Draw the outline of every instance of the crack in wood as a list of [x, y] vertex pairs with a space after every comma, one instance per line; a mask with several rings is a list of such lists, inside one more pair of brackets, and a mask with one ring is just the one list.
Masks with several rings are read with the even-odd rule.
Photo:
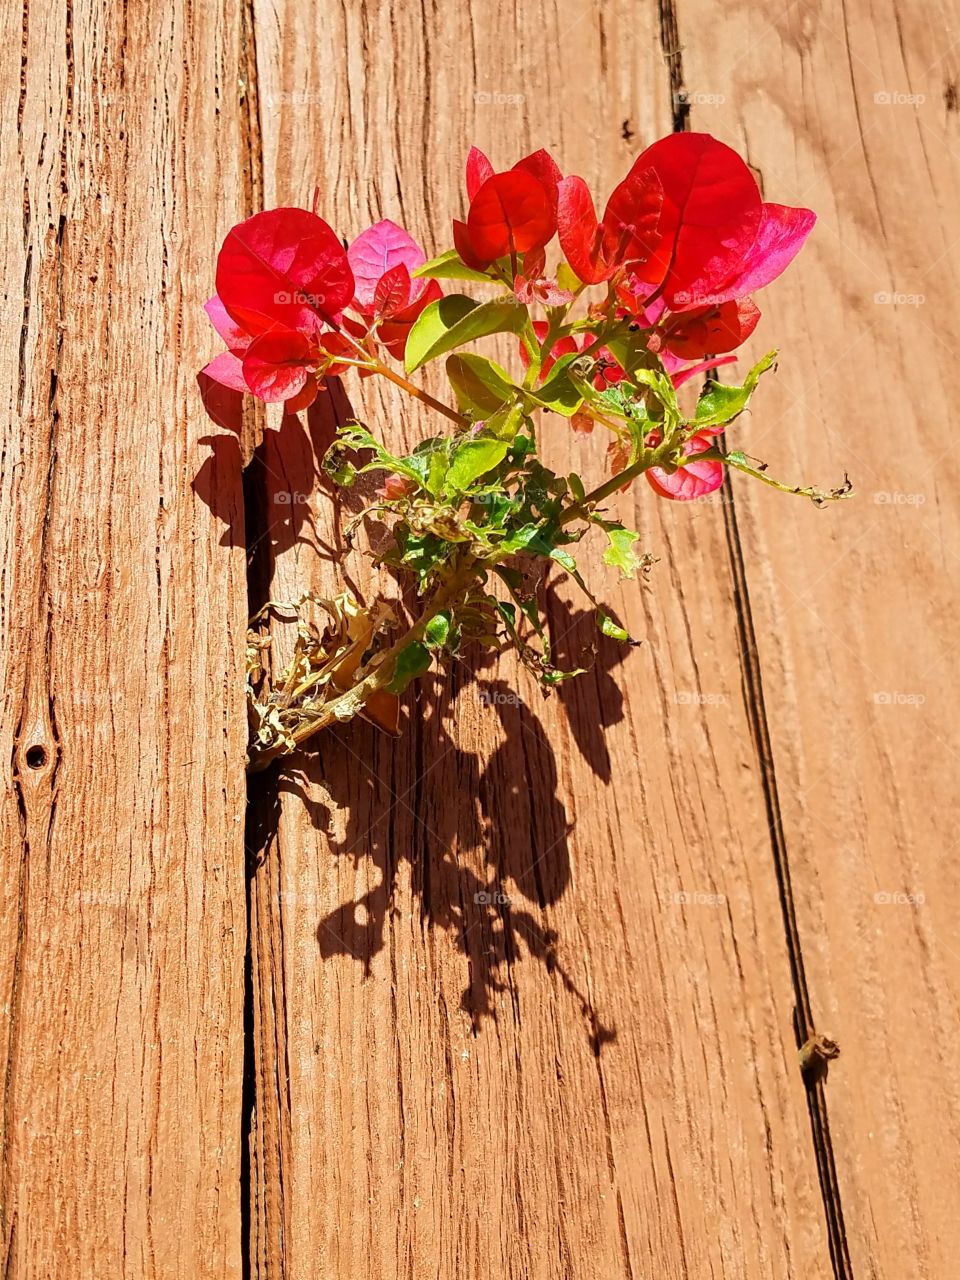
[[[745, 707], [756, 751], [767, 818], [795, 1002], [794, 1029], [798, 1052], [816, 1036], [792, 887], [791, 873], [763, 688], [762, 675], [732, 482], [728, 471], [724, 478], [724, 519], [737, 622]], [[836, 1280], [853, 1280], [827, 1110], [823, 1072], [803, 1075], [833, 1271]], [[675, 133], [689, 129], [690, 103], [685, 83], [676, 0], [658, 0], [661, 46], [668, 73]]]
[[[263, 1155], [263, 1143], [259, 1134], [264, 1118], [257, 1115], [258, 1089], [257, 1035], [263, 1024], [263, 1009], [258, 1020], [255, 1004], [263, 999], [262, 957], [253, 952], [259, 932], [257, 902], [257, 862], [263, 852], [275, 846], [279, 816], [275, 770], [261, 774], [247, 776], [245, 827], [246, 944], [244, 957], [243, 1048], [240, 1130], [240, 1241], [242, 1280], [261, 1275], [259, 1247], [261, 1222], [270, 1216], [269, 1206], [261, 1203], [258, 1195], [264, 1183], [257, 1164]], [[256, 42], [256, 21], [253, 0], [245, 0], [240, 14], [240, 76], [243, 119], [245, 216], [263, 207], [264, 197], [263, 158]], [[242, 490], [246, 555], [248, 616], [253, 616], [268, 599], [270, 571], [265, 467], [251, 464], [243, 471]], [[245, 411], [245, 434], [248, 443], [262, 435], [258, 416]]]
[[[761, 668], [754, 627], [742, 547], [729, 473], [723, 484], [728, 500], [723, 507], [741, 651], [741, 664], [746, 708], [759, 765], [795, 1000], [794, 1027], [798, 1052], [815, 1034], [794, 900], [790, 868], [763, 689]], [[853, 1274], [847, 1244], [842, 1206], [830, 1132], [823, 1077], [810, 1077], [804, 1081], [835, 1280], [852, 1280]]]
[[685, 131], [688, 126], [690, 108], [684, 84], [682, 61], [682, 47], [680, 43], [676, 6], [672, 0], [658, 0], [658, 16], [662, 54], [668, 70], [669, 85], [671, 97], [672, 127], [674, 132]]
[[[29, 880], [32, 852], [45, 850], [45, 870], [49, 876], [50, 840], [56, 812], [56, 782], [61, 754], [51, 683], [52, 608], [47, 575], [49, 534], [51, 525], [59, 417], [57, 394], [63, 326], [63, 247], [66, 219], [61, 213], [51, 245], [52, 269], [51, 308], [55, 319], [53, 349], [50, 355], [50, 388], [47, 400], [46, 473], [43, 482], [43, 506], [38, 543], [34, 633], [43, 639], [35, 646], [25, 672], [19, 717], [13, 740], [11, 771], [19, 821], [20, 853], [17, 869], [17, 930], [11, 966], [9, 1030], [2, 1102], [0, 1231], [5, 1251], [4, 1274], [16, 1275], [16, 1210], [8, 1217], [8, 1188], [12, 1180], [11, 1137], [13, 1130], [13, 1098], [20, 1030], [24, 946], [27, 937]], [[20, 363], [20, 409], [27, 382], [25, 343], [30, 307], [25, 303]], [[33, 247], [29, 245], [25, 293], [29, 286]], [[25, 238], [29, 236], [29, 218], [24, 223]], [[61, 152], [66, 151], [66, 132]]]

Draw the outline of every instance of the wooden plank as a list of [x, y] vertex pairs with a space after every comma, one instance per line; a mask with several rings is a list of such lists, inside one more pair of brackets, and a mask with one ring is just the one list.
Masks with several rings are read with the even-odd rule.
[[[830, 1263], [791, 1022], [793, 996], [760, 782], [740, 693], [737, 618], [721, 519], [710, 509], [680, 512], [641, 493], [635, 514], [646, 547], [662, 556], [650, 587], [608, 585], [608, 596], [646, 643], [626, 658], [612, 649], [565, 695], [544, 703], [508, 660], [478, 670], [466, 665], [422, 692], [398, 746], [361, 724], [334, 731], [283, 773], [272, 813], [269, 774], [258, 801], [262, 856], [252, 892], [256, 1102], [251, 1128], [251, 1251], [255, 1275], [541, 1277], [826, 1275]], [[255, 41], [266, 204], [307, 203], [319, 182], [323, 212], [348, 236], [382, 215], [401, 220], [432, 249], [444, 246], [466, 146], [476, 140], [503, 166], [539, 144], [553, 148], [565, 167], [607, 191], [643, 144], [671, 127], [671, 106], [654, 5], [493, 4], [427, 10], [379, 3], [328, 8], [256, 1]], [[260, 543], [275, 598], [338, 585], [329, 554], [336, 522], [328, 497], [276, 503], [277, 494], [311, 494], [318, 454], [346, 405], [334, 394], [313, 421], [269, 431], [254, 472], [262, 489]], [[415, 441], [430, 425], [377, 387], [348, 387], [358, 413]], [[550, 607], [569, 645], [590, 635], [579, 607], [560, 593]], [[603, 441], [579, 445], [557, 437], [557, 459], [601, 473]], [[348, 571], [364, 587], [370, 576], [355, 557]], [[510, 905], [481, 899], [500, 891]]]
[[236, 109], [239, 32], [232, 6], [118, 6], [85, 1], [4, 8], [0, 44], [5, 198], [0, 247], [4, 284], [2, 502], [3, 879], [0, 932], [2, 1126], [0, 1270], [8, 1277], [223, 1277], [240, 1275], [239, 1160], [244, 936], [242, 655], [246, 609], [238, 455], [235, 442], [193, 482], [210, 451], [199, 444], [209, 430], [193, 377], [216, 345], [200, 311], [218, 238], [242, 210], [237, 177], [243, 150]]
[[957, 343], [960, 146], [956, 88], [960, 66], [960, 15], [955, 5], [850, 2], [772, 10], [757, 2], [727, 10], [682, 0], [679, 21], [692, 127], [710, 130], [746, 151], [772, 200], [810, 205], [821, 219], [803, 260], [760, 301], [765, 314], [755, 352], [775, 337], [783, 346], [782, 367], [744, 429], [745, 448], [768, 459], [777, 473], [832, 482], [847, 467], [857, 483], [858, 501], [823, 514], [755, 486], [734, 482], [736, 522], [746, 568], [745, 607], [752, 615], [773, 752], [768, 766], [778, 797], [813, 1017], [841, 1043], [824, 1092], [848, 1254], [840, 1274], [886, 1278], [954, 1275], [960, 1239], [954, 1192], [960, 1176], [960, 1099], [954, 1067], [960, 1050], [960, 942], [954, 909], [960, 890], [952, 809], [956, 793], [957, 504], [958, 460], [952, 441], [952, 365]]

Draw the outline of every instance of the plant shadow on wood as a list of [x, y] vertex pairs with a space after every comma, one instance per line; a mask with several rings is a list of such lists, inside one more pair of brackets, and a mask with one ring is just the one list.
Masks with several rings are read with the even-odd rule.
[[549, 623], [557, 665], [566, 670], [583, 664], [588, 668], [579, 676], [561, 684], [555, 692], [565, 714], [566, 722], [583, 758], [603, 783], [610, 783], [612, 776], [611, 758], [605, 739], [606, 730], [624, 719], [624, 694], [611, 672], [624, 662], [630, 651], [629, 647], [599, 634], [593, 609], [576, 609], [554, 589], [549, 588], [546, 595]]
[[[339, 380], [333, 379], [311, 408], [300, 415], [284, 414], [278, 428], [266, 430], [247, 416], [243, 395], [212, 383], [201, 373], [197, 381], [208, 417], [226, 432], [201, 437], [198, 443], [209, 450], [191, 483], [195, 492], [224, 526], [220, 546], [245, 546], [251, 561], [255, 555], [269, 567], [275, 558], [298, 544], [312, 546], [321, 558], [341, 567], [346, 551], [336, 522], [333, 544], [321, 540], [313, 520], [311, 495], [318, 489], [327, 491], [339, 506], [341, 496], [320, 466], [338, 426], [354, 417]], [[248, 501], [243, 522], [238, 521], [232, 497], [236, 478], [245, 465], [244, 492], [256, 489], [255, 510]]]
[[[404, 859], [409, 863], [410, 890], [419, 908], [421, 928], [442, 929], [468, 959], [470, 979], [460, 1003], [477, 1025], [484, 1016], [496, 1017], [499, 996], [515, 999], [510, 972], [524, 958], [539, 960], [577, 1003], [596, 1051], [614, 1036], [561, 960], [558, 931], [543, 923], [543, 912], [558, 901], [570, 885], [569, 822], [557, 792], [556, 761], [542, 725], [501, 680], [487, 683], [482, 691], [487, 705], [494, 708], [506, 735], [489, 758], [457, 748], [447, 728], [457, 720], [456, 702], [476, 693], [475, 682], [440, 678], [422, 700], [401, 741], [386, 739], [369, 726], [358, 723], [321, 735], [314, 752], [306, 752], [284, 769], [279, 792], [298, 796], [333, 854], [355, 860], [370, 858], [379, 882], [371, 891], [341, 904], [320, 921], [316, 934], [322, 957], [351, 956], [370, 973], [372, 959], [385, 947], [391, 921], [399, 922], [398, 893]], [[329, 834], [335, 825], [343, 835]]]
[[[397, 896], [404, 861], [422, 928], [441, 929], [468, 959], [470, 979], [460, 1001], [476, 1027], [506, 999], [516, 1001], [511, 970], [525, 958], [538, 960], [577, 1004], [595, 1053], [615, 1037], [561, 958], [559, 933], [542, 918], [570, 887], [569, 821], [560, 796], [556, 757], [541, 720], [502, 678], [477, 679], [494, 661], [477, 648], [449, 668], [419, 682], [403, 736], [395, 741], [361, 720], [320, 734], [310, 747], [260, 775], [258, 815], [248, 839], [254, 876], [265, 858], [283, 858], [282, 841], [276, 839], [283, 795], [297, 796], [324, 845], [336, 858], [370, 859], [380, 883], [366, 894], [342, 903], [318, 923], [317, 938], [321, 957], [350, 956], [368, 973], [398, 915]], [[311, 547], [361, 599], [365, 592], [344, 573], [348, 549], [340, 537], [341, 512], [361, 509], [374, 482], [345, 491], [333, 488], [320, 466], [338, 424], [354, 416], [341, 387], [335, 381], [305, 416], [285, 415], [278, 430], [263, 432], [245, 475], [246, 529], [234, 526], [217, 493], [235, 480], [250, 433], [238, 413], [218, 400], [210, 416], [231, 433], [203, 439], [212, 449], [193, 482], [196, 493], [226, 525], [221, 545], [247, 545], [251, 579], [263, 585], [251, 594], [251, 613], [273, 592], [272, 567], [277, 556], [294, 546]], [[622, 700], [609, 673], [622, 658], [622, 647], [597, 636], [592, 611], [575, 611], [551, 590], [548, 603], [560, 657], [596, 646], [590, 689], [575, 697], [564, 691], [553, 704], [562, 706], [574, 740], [601, 780], [609, 781], [610, 765], [602, 730], [622, 716]], [[317, 533], [310, 503], [298, 499], [322, 488], [336, 507], [328, 544]], [[454, 737], [464, 723], [472, 724], [479, 751], [464, 750]], [[500, 740], [487, 759], [482, 744]], [[279, 886], [284, 877], [269, 875], [266, 882]], [[317, 587], [307, 572], [302, 589]]]

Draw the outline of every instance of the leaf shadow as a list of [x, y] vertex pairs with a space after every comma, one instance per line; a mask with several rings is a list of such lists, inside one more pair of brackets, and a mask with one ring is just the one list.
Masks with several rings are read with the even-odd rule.
[[[283, 858], [283, 846], [277, 837], [284, 798], [295, 797], [331, 857], [370, 861], [378, 882], [371, 890], [343, 901], [316, 925], [320, 957], [351, 956], [369, 977], [373, 959], [387, 945], [388, 922], [395, 920], [400, 876], [408, 877], [423, 929], [443, 932], [467, 959], [468, 982], [459, 999], [475, 1026], [497, 1017], [501, 1000], [518, 1000], [515, 967], [528, 960], [540, 962], [577, 1006], [595, 1053], [615, 1038], [561, 957], [561, 941], [552, 911], [570, 887], [570, 825], [562, 799], [555, 752], [539, 717], [504, 680], [481, 678], [488, 661], [479, 652], [476, 664], [463, 661], [420, 682], [404, 736], [394, 741], [361, 720], [320, 734], [312, 747], [257, 778], [258, 816], [251, 844], [264, 858]], [[335, 379], [306, 414], [284, 416], [278, 427], [252, 433], [249, 424], [202, 440], [211, 450], [194, 481], [194, 489], [226, 527], [220, 544], [247, 547], [252, 611], [272, 595], [276, 559], [295, 546], [336, 565], [343, 580], [345, 552], [341, 515], [364, 507], [374, 480], [365, 475], [353, 489], [337, 490], [322, 469], [322, 460], [339, 424], [355, 417], [342, 387]], [[589, 724], [585, 706], [564, 692], [560, 700], [575, 739], [598, 773], [610, 775], [600, 727]], [[572, 653], [574, 638], [595, 632], [592, 614], [580, 616], [558, 600], [550, 602], [554, 626]], [[463, 721], [480, 716], [490, 717], [475, 751], [462, 749], [456, 739]], [[331, 539], [323, 542], [314, 518], [316, 490], [326, 491], [336, 510], [322, 522]], [[236, 479], [245, 455], [251, 459], [243, 474], [244, 512], [236, 516]], [[499, 739], [488, 756], [483, 744]], [[234, 492], [232, 508], [222, 495]], [[316, 585], [310, 573], [303, 587]]]
[[[486, 682], [480, 691], [473, 679], [439, 677], [422, 697], [403, 738], [393, 741], [360, 721], [319, 735], [315, 750], [302, 752], [277, 783], [282, 794], [297, 796], [331, 854], [359, 863], [368, 858], [379, 881], [371, 890], [343, 902], [319, 921], [316, 934], [321, 957], [351, 956], [370, 977], [373, 958], [387, 946], [388, 923], [398, 921], [397, 898], [401, 880], [409, 882], [423, 929], [443, 931], [467, 959], [469, 979], [459, 1001], [477, 1029], [485, 1018], [497, 1019], [499, 998], [516, 999], [515, 967], [525, 960], [538, 960], [576, 1002], [595, 1053], [616, 1037], [562, 960], [559, 931], [544, 918], [570, 887], [570, 823], [560, 796], [555, 755], [541, 721], [503, 681]], [[478, 698], [502, 726], [502, 740], [485, 762], [480, 754], [458, 748], [451, 735], [460, 698]]]

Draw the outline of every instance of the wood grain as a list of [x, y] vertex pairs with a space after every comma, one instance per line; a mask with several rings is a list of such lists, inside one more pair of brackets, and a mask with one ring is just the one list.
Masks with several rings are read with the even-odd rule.
[[205, 467], [200, 437], [212, 431], [196, 394], [195, 371], [215, 348], [197, 302], [204, 299], [219, 234], [240, 214], [237, 111], [220, 107], [238, 94], [239, 32], [230, 8], [52, 4], [3, 8], [0, 72], [3, 100], [3, 272], [2, 619], [3, 893], [0, 908], [2, 1136], [0, 1269], [7, 1277], [222, 1277], [240, 1275], [239, 1161], [244, 923], [242, 649], [246, 609], [238, 458]]
[[[474, 0], [469, 6], [287, 0], [155, 6], [56, 0], [0, 14], [3, 439], [0, 454], [3, 892], [0, 896], [0, 1270], [11, 1280], [53, 1276], [608, 1280], [612, 1277], [950, 1277], [960, 1242], [952, 1196], [960, 1171], [956, 790], [957, 476], [948, 374], [957, 339], [960, 13], [933, 0], [827, 0], [801, 5]], [[459, 662], [412, 697], [398, 743], [355, 723], [249, 788], [245, 906], [242, 653], [248, 602], [349, 586], [363, 595], [393, 589], [338, 540], [340, 514], [317, 466], [336, 423], [354, 413], [410, 445], [436, 426], [378, 385], [334, 387], [310, 416], [270, 422], [241, 487], [240, 463], [265, 426], [251, 414], [242, 441], [205, 417], [193, 375], [219, 346], [201, 313], [223, 232], [253, 209], [312, 200], [346, 238], [384, 215], [405, 223], [430, 251], [447, 246], [471, 141], [504, 166], [541, 144], [603, 195], [653, 137], [682, 126], [710, 131], [743, 150], [770, 200], [811, 205], [821, 220], [802, 261], [760, 301], [765, 319], [744, 360], [776, 340], [783, 356], [737, 439], [788, 479], [856, 480], [859, 499], [827, 513], [738, 481], [712, 501], [681, 508], [641, 492], [620, 507], [659, 560], [647, 585], [604, 580], [606, 598], [644, 644], [629, 654], [601, 642], [592, 671], [546, 701], [512, 660]], [[557, 586], [548, 607], [565, 658], [592, 644], [593, 623], [575, 596]], [[603, 441], [574, 441], [562, 423], [544, 443], [556, 467], [603, 474]], [[840, 1040], [841, 1058], [807, 1089], [796, 1046], [814, 1028]]]
[[691, 126], [712, 131], [747, 153], [770, 199], [811, 205], [821, 217], [802, 261], [760, 299], [765, 314], [755, 352], [774, 334], [783, 351], [782, 365], [743, 431], [744, 448], [767, 459], [776, 473], [833, 482], [848, 468], [858, 489], [857, 502], [823, 513], [735, 481], [736, 522], [746, 568], [744, 607], [752, 616], [773, 756], [764, 764], [776, 786], [814, 1019], [842, 1046], [823, 1091], [848, 1251], [845, 1273], [864, 1278], [955, 1275], [959, 1241], [954, 1189], [960, 1176], [960, 1101], [954, 1064], [960, 1051], [960, 942], [955, 909], [960, 891], [952, 810], [956, 794], [957, 503], [958, 463], [951, 441], [952, 357], [957, 348], [960, 138], [955, 92], [960, 64], [960, 10], [936, 3], [822, 4], [775, 10], [747, 3], [718, 20], [713, 6], [685, 2], [679, 8]]
[[[260, 1275], [578, 1277], [826, 1274], [830, 1261], [792, 1025], [792, 990], [761, 790], [739, 688], [737, 620], [720, 511], [680, 512], [641, 493], [633, 517], [660, 561], [650, 587], [607, 581], [608, 596], [645, 643], [630, 656], [602, 647], [594, 672], [546, 703], [508, 660], [486, 670], [460, 665], [421, 694], [398, 745], [360, 724], [328, 735], [283, 776], [254, 886], [254, 990], [257, 1096], [252, 1135], [252, 1255]], [[653, 6], [483, 5], [439, 12], [383, 3], [327, 8], [254, 4], [266, 204], [305, 203], [318, 183], [324, 212], [347, 237], [382, 215], [400, 219], [433, 250], [447, 244], [465, 150], [475, 140], [502, 165], [543, 144], [602, 191], [611, 187], [643, 143], [671, 127], [669, 76]], [[337, 585], [328, 554], [336, 519], [326, 493], [309, 502], [319, 453], [346, 405], [335, 395], [313, 421], [268, 431], [260, 456], [270, 595], [281, 599]], [[377, 388], [349, 386], [355, 411], [412, 443], [432, 426]], [[565, 652], [590, 642], [591, 620], [561, 591], [550, 606]], [[602, 442], [573, 446], [565, 429], [551, 445], [560, 464], [602, 474]], [[370, 581], [356, 557], [347, 568], [362, 588]]]

